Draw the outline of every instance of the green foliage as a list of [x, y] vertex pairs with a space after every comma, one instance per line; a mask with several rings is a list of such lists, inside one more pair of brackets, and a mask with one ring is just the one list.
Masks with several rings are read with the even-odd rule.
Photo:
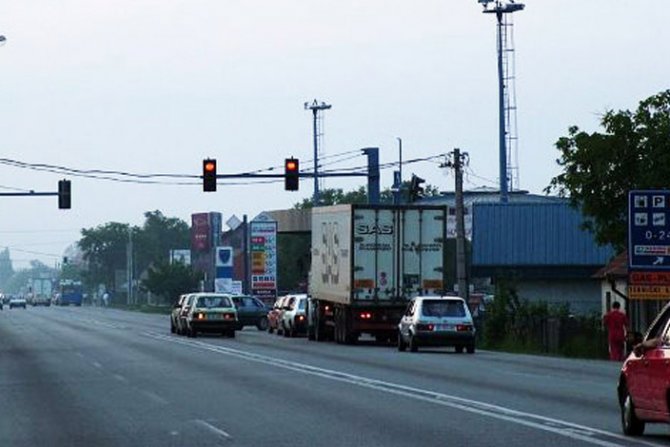
[[132, 237], [135, 269], [136, 276], [153, 264], [160, 264], [168, 261], [170, 249], [186, 248], [190, 246], [190, 229], [187, 223], [177, 218], [167, 218], [159, 210], [144, 213], [145, 221], [142, 227], [132, 227], [128, 224], [112, 222], [93, 228], [82, 230], [82, 237], [79, 242], [79, 246], [82, 251], [84, 260], [88, 262], [88, 268], [82, 275], [87, 287], [91, 289], [96, 289], [98, 284], [104, 284], [108, 290], [114, 290], [115, 274], [117, 270], [125, 271], [127, 263], [127, 249], [130, 237]]
[[531, 302], [519, 299], [513, 281], [500, 281], [496, 288], [495, 298], [487, 307], [486, 314], [483, 324], [481, 344], [485, 348], [516, 352], [561, 355], [571, 357], [596, 358], [606, 358], [607, 348], [606, 338], [598, 316], [572, 316], [567, 303], [557, 306], [550, 306], [545, 302]]
[[620, 251], [626, 247], [627, 194], [630, 189], [659, 189], [667, 187], [670, 176], [670, 90], [666, 90], [640, 102], [636, 111], [624, 110], [608, 110], [600, 120], [605, 133], [587, 133], [574, 126], [569, 128], [568, 135], [559, 139], [555, 146], [562, 153], [557, 162], [563, 169], [562, 173], [552, 179], [545, 192], [555, 192], [564, 197], [569, 197], [573, 205], [580, 209], [587, 218], [582, 227], [594, 231], [599, 244], [611, 244]]
[[176, 300], [179, 295], [198, 290], [199, 282], [202, 278], [201, 274], [192, 270], [190, 266], [179, 263], [167, 264], [169, 263], [161, 263], [149, 269], [147, 279], [142, 281], [142, 287], [154, 294], [162, 298], [164, 303], [170, 303]]
[[279, 233], [277, 240], [277, 244], [278, 258], [282, 261], [277, 265], [278, 270], [279, 290], [284, 291], [304, 291], [307, 283], [311, 257], [311, 234], [293, 234]]
[[[364, 204], [368, 203], [367, 190], [366, 186], [361, 186], [356, 189], [350, 191], [346, 193], [340, 188], [328, 188], [320, 191], [321, 205], [325, 206], [343, 204]], [[390, 188], [386, 188], [380, 191], [380, 203], [385, 204], [393, 204], [393, 192]], [[424, 185], [424, 197], [440, 196], [439, 189], [433, 185]], [[309, 209], [313, 207], [313, 199], [309, 197], [294, 205], [294, 209]], [[404, 181], [401, 188], [401, 203], [408, 203], [408, 193], [410, 185], [410, 181]]]

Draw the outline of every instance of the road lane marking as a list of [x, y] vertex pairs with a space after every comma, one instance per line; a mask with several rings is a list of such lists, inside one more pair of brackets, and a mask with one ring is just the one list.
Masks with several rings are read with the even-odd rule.
[[166, 405], [170, 403], [168, 401], [157, 394], [147, 390], [140, 390], [140, 392], [146, 396], [151, 400], [157, 403], [162, 405]]
[[102, 368], [102, 365], [98, 362], [93, 362], [92, 365], [97, 368], [100, 369]]
[[331, 380], [347, 383], [392, 394], [399, 395], [497, 419], [556, 434], [590, 444], [605, 447], [626, 447], [636, 445], [659, 447], [663, 445], [618, 434], [561, 420], [483, 402], [379, 380], [291, 361], [198, 341], [179, 338], [158, 333], [143, 332], [147, 337], [205, 350], [286, 369]]
[[219, 428], [214, 426], [203, 420], [199, 419], [192, 421], [206, 428], [212, 432], [227, 439], [231, 439], [232, 437], [230, 434], [223, 430]]
[[128, 379], [121, 375], [117, 374], [113, 374], [113, 377], [117, 380], [124, 383], [128, 383]]

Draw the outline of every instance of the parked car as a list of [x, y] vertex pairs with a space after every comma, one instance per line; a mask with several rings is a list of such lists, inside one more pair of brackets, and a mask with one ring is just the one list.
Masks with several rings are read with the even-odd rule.
[[625, 434], [631, 436], [639, 436], [643, 434], [647, 423], [670, 423], [670, 386], [668, 380], [668, 364], [670, 364], [670, 304], [667, 304], [658, 315], [643, 338], [639, 334], [635, 334], [642, 343], [638, 344], [622, 365], [617, 389], [620, 408], [622, 429]]
[[171, 333], [178, 333], [178, 319], [184, 302], [188, 296], [188, 294], [181, 294], [173, 306], [170, 317], [170, 325]]
[[24, 309], [28, 308], [27, 307], [27, 302], [25, 298], [20, 296], [12, 296], [10, 299], [9, 304], [9, 308], [11, 309], [15, 307], [21, 307]]
[[186, 334], [191, 337], [195, 337], [200, 333], [219, 333], [233, 338], [238, 325], [237, 311], [229, 295], [212, 293], [197, 293], [189, 296], [194, 299], [185, 319], [186, 325]]
[[298, 295], [288, 295], [288, 299], [285, 303], [281, 317], [281, 323], [282, 333], [287, 337], [294, 337], [299, 334], [305, 334], [307, 330], [307, 317], [306, 312], [307, 298], [307, 294], [302, 294]]
[[241, 329], [245, 326], [256, 326], [258, 330], [262, 330], [264, 331], [268, 329], [268, 310], [264, 303], [255, 297], [239, 295], [237, 296], [230, 296], [237, 310], [238, 320], [238, 325], [237, 330]]
[[283, 312], [283, 304], [286, 299], [286, 296], [282, 296], [277, 299], [272, 307], [268, 312], [267, 316], [268, 322], [268, 332], [272, 333], [279, 330], [279, 324], [281, 321], [281, 316]]
[[41, 305], [43, 306], [47, 306], [47, 307], [51, 305], [51, 301], [50, 298], [44, 295], [35, 295], [37, 296], [32, 296], [31, 303], [32, 306], [37, 306]]
[[405, 351], [408, 346], [411, 352], [417, 352], [420, 346], [454, 346], [457, 353], [462, 353], [465, 348], [468, 353], [475, 353], [475, 330], [472, 316], [464, 300], [458, 297], [417, 297], [411, 300], [398, 326], [398, 351]]

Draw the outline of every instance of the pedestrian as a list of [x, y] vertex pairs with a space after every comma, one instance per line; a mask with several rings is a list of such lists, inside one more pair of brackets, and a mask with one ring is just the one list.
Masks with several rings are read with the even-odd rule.
[[109, 301], [109, 295], [106, 291], [103, 295], [103, 303], [104, 307], [108, 307]]
[[615, 301], [612, 305], [612, 309], [603, 316], [603, 323], [608, 333], [609, 354], [610, 360], [619, 361], [624, 361], [624, 350], [626, 335], [629, 325], [628, 317], [621, 311], [619, 302]]

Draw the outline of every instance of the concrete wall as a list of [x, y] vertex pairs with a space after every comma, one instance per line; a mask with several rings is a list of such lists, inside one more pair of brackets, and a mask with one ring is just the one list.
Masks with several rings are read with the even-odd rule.
[[529, 280], [519, 280], [517, 284], [517, 292], [520, 298], [530, 301], [544, 301], [551, 304], [561, 304], [566, 302], [570, 304], [570, 309], [573, 314], [579, 314], [583, 315], [600, 312], [601, 308], [601, 286], [599, 281], [591, 279], [543, 279]]

